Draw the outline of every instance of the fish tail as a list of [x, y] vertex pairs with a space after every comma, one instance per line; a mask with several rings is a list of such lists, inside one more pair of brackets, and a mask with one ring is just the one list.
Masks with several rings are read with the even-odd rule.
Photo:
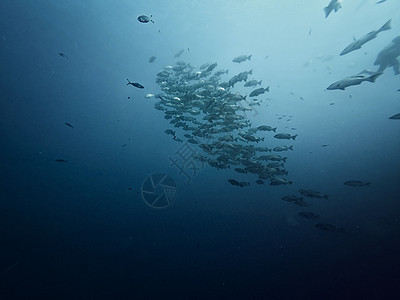
[[379, 32], [389, 30], [392, 28], [391, 25], [391, 19], [385, 23], [378, 31]]
[[291, 137], [294, 141], [297, 136], [298, 135], [296, 135], [295, 135]]
[[329, 200], [329, 196], [327, 195], [323, 195], [323, 198], [327, 200]]
[[326, 19], [328, 17], [331, 11], [330, 11], [328, 6], [326, 7], [324, 7], [325, 17]]
[[288, 147], [289, 150], [293, 150], [293, 145], [292, 145]]
[[337, 229], [337, 231], [343, 233], [343, 234], [346, 233], [345, 229], [342, 227], [341, 227]]
[[248, 59], [251, 60], [252, 55], [250, 55], [249, 54]]
[[274, 132], [276, 132], [277, 127], [276, 127], [271, 130]]
[[375, 82], [375, 81], [379, 76], [383, 74], [381, 71], [380, 73], [378, 73], [369, 77], [367, 80], [371, 82]]
[[269, 90], [270, 86], [269, 85], [266, 89], [267, 92], [269, 92]]
[[285, 158], [282, 158], [282, 162], [283, 160], [286, 164], [287, 157], [283, 157]]
[[371, 182], [367, 182], [366, 181], [365, 186], [371, 186]]

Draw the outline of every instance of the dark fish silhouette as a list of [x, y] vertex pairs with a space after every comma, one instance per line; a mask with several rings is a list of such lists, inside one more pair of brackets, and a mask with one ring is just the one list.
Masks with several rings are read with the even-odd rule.
[[73, 125], [69, 124], [71, 123], [65, 122], [64, 124], [69, 127], [72, 128], [74, 128]]
[[139, 16], [138, 16], [137, 20], [142, 23], [146, 23], [150, 22], [154, 23], [155, 22], [151, 19], [152, 17], [152, 15], [149, 16], [151, 17], [149, 17], [145, 15], [141, 15]]
[[390, 117], [388, 118], [390, 119], [400, 119], [400, 113], [394, 115]]
[[319, 215], [315, 214], [311, 212], [301, 211], [303, 212], [300, 212], [297, 214], [307, 219], [315, 219], [319, 218]]
[[63, 57], [67, 59], [69, 59], [69, 57], [65, 54], [61, 52], [57, 54], [59, 54], [62, 58]]
[[138, 88], [142, 89], [145, 87], [141, 85], [141, 84], [133, 82], [130, 82], [128, 78], [127, 81], [128, 81], [127, 85], [131, 85]]
[[153, 63], [155, 61], [156, 57], [157, 56], [151, 56], [149, 59], [149, 63]]
[[370, 186], [371, 184], [371, 182], [364, 182], [355, 180], [352, 180], [344, 182], [344, 185], [353, 187], [357, 187]]
[[56, 159], [55, 161], [57, 162], [66, 163], [69, 161], [62, 159]]
[[327, 232], [338, 232], [345, 233], [345, 232], [344, 228], [340, 228], [330, 224], [324, 223], [319, 223], [315, 225], [316, 228]]

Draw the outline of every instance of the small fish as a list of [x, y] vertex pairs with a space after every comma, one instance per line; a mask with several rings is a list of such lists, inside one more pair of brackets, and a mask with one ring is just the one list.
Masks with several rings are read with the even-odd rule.
[[174, 136], [173, 139], [178, 142], [182, 142], [181, 143], [184, 141], [178, 137]]
[[279, 139], [291, 139], [295, 140], [295, 138], [299, 135], [295, 134], [297, 135], [292, 135], [285, 133], [279, 133], [275, 135], [274, 134], [274, 138]]
[[71, 128], [74, 128], [74, 126], [67, 122], [64, 122], [65, 125]]
[[137, 17], [137, 20], [142, 23], [146, 23], [150, 22], [154, 23], [155, 22], [151, 19], [152, 17], [152, 15], [149, 16], [151, 17], [149, 17], [145, 15], [141, 15]]
[[365, 182], [353, 180], [348, 181], [344, 182], [344, 185], [353, 187], [357, 187], [370, 186], [371, 184], [371, 182]]
[[55, 161], [57, 162], [66, 163], [69, 161], [62, 159], [56, 159]]
[[236, 57], [231, 61], [238, 63], [240, 63], [247, 60], [251, 60], [252, 55], [243, 55]]
[[181, 50], [177, 52], [174, 56], [175, 57], [179, 57], [184, 53], [184, 49], [181, 49]]
[[235, 168], [234, 170], [239, 173], [243, 174], [247, 173], [247, 171], [241, 168]]
[[170, 129], [166, 129], [164, 132], [167, 134], [169, 134], [175, 137], [175, 131], [174, 131]]
[[313, 190], [304, 189], [300, 189], [299, 192], [303, 195], [312, 198], [324, 199], [328, 200], [329, 198], [329, 196]]
[[345, 233], [345, 232], [344, 228], [340, 228], [330, 224], [324, 223], [319, 223], [315, 225], [316, 228], [327, 232], [338, 232]]
[[153, 63], [155, 61], [156, 57], [157, 56], [151, 56], [149, 59], [149, 63]]
[[319, 218], [319, 215], [315, 214], [311, 212], [301, 211], [303, 212], [300, 212], [297, 214], [307, 219], [315, 219]]
[[264, 181], [260, 179], [256, 180], [256, 183], [262, 185], [260, 184], [264, 184]]
[[128, 144], [124, 144], [120, 147], [126, 147], [127, 145]]
[[131, 85], [138, 88], [142, 89], [145, 87], [141, 85], [141, 84], [133, 82], [130, 82], [128, 78], [127, 81], [128, 81], [127, 85]]
[[233, 179], [229, 179], [228, 182], [235, 186], [241, 186], [241, 184], [237, 181]]
[[136, 190], [135, 188], [129, 187], [128, 190], [136, 192], [138, 194], [140, 194], [140, 191]]
[[65, 54], [61, 52], [59, 53], [58, 54], [62, 57], [68, 59], [70, 58]]

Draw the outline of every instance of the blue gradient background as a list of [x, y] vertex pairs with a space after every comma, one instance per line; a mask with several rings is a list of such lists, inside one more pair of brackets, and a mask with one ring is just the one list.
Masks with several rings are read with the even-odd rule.
[[[400, 165], [400, 121], [387, 119], [400, 111], [400, 78], [389, 69], [373, 84], [368, 82], [340, 91], [327, 91], [326, 87], [338, 80], [366, 69], [377, 70], [373, 63], [378, 52], [400, 33], [400, 1], [391, 0], [378, 5], [372, 0], [344, 1], [342, 8], [325, 19], [323, 9], [330, 1], [210, 1], [143, 1], [49, 1], [0, 1], [0, 120], [1, 136], [0, 159], [0, 299], [139, 299], [143, 298], [212, 299], [220, 298], [263, 299], [398, 299], [400, 282], [400, 229], [399, 225]], [[178, 61], [173, 55], [181, 49], [186, 49], [180, 59], [194, 65], [217, 61], [219, 68], [230, 69], [227, 79], [244, 70], [253, 69], [253, 77], [272, 87], [255, 116], [249, 113], [253, 125], [267, 124], [298, 135], [293, 151], [287, 152], [290, 186], [255, 185], [241, 189], [228, 184], [229, 177], [248, 181], [248, 176], [207, 166], [193, 178], [189, 186], [169, 160], [181, 145], [163, 132], [171, 127], [162, 112], [154, 109], [155, 100], [143, 96], [161, 91], [155, 82], [157, 71]], [[139, 190], [146, 177], [155, 172], [165, 173], [176, 179], [177, 199], [166, 209], [151, 209], [132, 188]], [[313, 204], [312, 211], [321, 215], [320, 221], [346, 228], [346, 234], [319, 231], [313, 222], [297, 215], [302, 209], [279, 199], [285, 195], [296, 194], [301, 187], [329, 194], [330, 200], [309, 199]], [[382, 26], [390, 18], [394, 28], [381, 34], [358, 50], [343, 56], [338, 55], [352, 40]], [[353, 188], [342, 185], [345, 180], [371, 181], [371, 187]], [[231, 61], [240, 54], [252, 54], [252, 59], [239, 65]], [[141, 14], [152, 15], [155, 23], [141, 24], [136, 19]], [[144, 85], [143, 91], [126, 85], [126, 78]], [[264, 144], [269, 147], [280, 144], [270, 136]], [[66, 164], [55, 162], [59, 157], [68, 160]], [[153, 64], [147, 61], [153, 55], [157, 57]], [[64, 121], [73, 124], [73, 129], [65, 126]], [[69, 59], [58, 56], [59, 52], [65, 53]]]

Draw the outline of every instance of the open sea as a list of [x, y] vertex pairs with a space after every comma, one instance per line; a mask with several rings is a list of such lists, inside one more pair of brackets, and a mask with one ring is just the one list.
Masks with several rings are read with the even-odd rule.
[[[0, 299], [390, 299], [400, 299], [400, 76], [398, 72], [400, 56], [400, 0], [352, 0], [193, 0], [1, 0], [0, 9]], [[341, 53], [349, 45], [351, 52]]]

